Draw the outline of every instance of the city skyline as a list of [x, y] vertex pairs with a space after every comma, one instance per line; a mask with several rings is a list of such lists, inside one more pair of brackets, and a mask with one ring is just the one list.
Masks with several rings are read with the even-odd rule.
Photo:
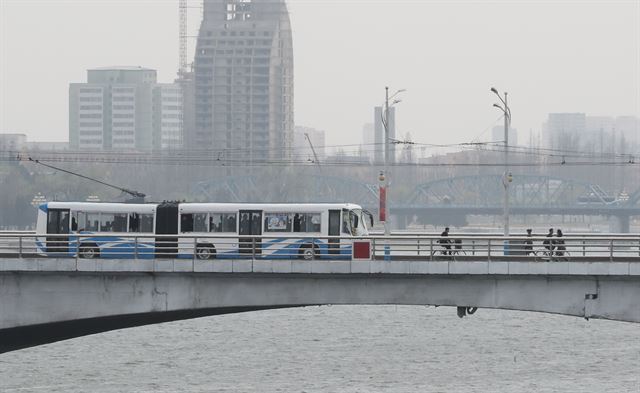
[[[362, 125], [370, 120], [371, 107], [382, 104], [385, 86], [408, 89], [397, 108], [398, 135], [411, 134], [417, 143], [454, 143], [490, 139], [492, 127], [501, 124], [488, 87], [509, 91], [514, 125], [522, 133], [539, 132], [548, 113], [581, 112], [596, 116], [640, 116], [640, 3], [635, 1], [593, 2], [585, 4], [575, 1], [535, 4], [524, 1], [510, 3], [466, 1], [444, 2], [352, 2], [319, 4], [305, 1], [288, 1], [293, 33], [295, 76], [295, 124], [326, 130], [327, 145], [360, 143]], [[157, 69], [160, 83], [174, 81], [177, 69], [177, 1], [113, 3], [67, 1], [56, 5], [38, 4], [31, 2], [4, 1], [1, 6], [1, 63], [0, 131], [27, 134], [30, 140], [66, 140], [68, 127], [67, 84], [81, 79], [86, 69], [116, 64], [135, 65]], [[112, 30], [105, 19], [119, 14], [119, 30]], [[146, 13], [156, 17], [140, 29], [139, 22]], [[190, 13], [190, 31], [199, 28]], [[331, 30], [318, 20], [331, 20]], [[194, 44], [191, 40], [189, 59], [193, 58]]]

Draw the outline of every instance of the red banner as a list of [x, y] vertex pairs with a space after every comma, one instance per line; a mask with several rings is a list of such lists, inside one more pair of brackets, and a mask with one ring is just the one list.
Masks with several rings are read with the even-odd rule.
[[383, 222], [387, 221], [386, 220], [386, 189], [384, 186], [380, 186], [379, 189], [379, 220]]

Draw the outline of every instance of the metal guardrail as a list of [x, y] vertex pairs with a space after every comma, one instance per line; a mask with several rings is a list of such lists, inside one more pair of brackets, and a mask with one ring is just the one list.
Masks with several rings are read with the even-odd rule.
[[142, 259], [165, 258], [208, 259], [222, 258], [281, 259], [351, 259], [353, 242], [369, 242], [371, 259], [392, 260], [444, 261], [448, 260], [475, 261], [508, 260], [537, 261], [640, 261], [640, 236], [635, 235], [613, 236], [568, 236], [561, 238], [563, 244], [557, 243], [559, 238], [535, 237], [517, 237], [462, 235], [451, 235], [447, 238], [430, 235], [408, 235], [349, 237], [296, 236], [292, 237], [274, 236], [202, 235], [129, 235], [81, 234], [38, 236], [32, 233], [0, 233], [0, 257], [27, 258], [119, 258]]

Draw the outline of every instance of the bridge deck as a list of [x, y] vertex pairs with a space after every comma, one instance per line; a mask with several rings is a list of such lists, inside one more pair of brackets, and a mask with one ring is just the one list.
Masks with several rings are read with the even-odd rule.
[[166, 273], [196, 274], [201, 273], [259, 273], [282, 274], [387, 274], [410, 275], [527, 275], [640, 276], [640, 260], [634, 259], [610, 261], [606, 260], [552, 261], [538, 261], [531, 259], [511, 259], [503, 256], [500, 260], [472, 259], [468, 257], [463, 260], [408, 260], [334, 261], [274, 260], [246, 259], [205, 261], [199, 260], [169, 259], [142, 260], [116, 259], [101, 259], [91, 260], [67, 258], [44, 258], [0, 259], [0, 272], [57, 272]]

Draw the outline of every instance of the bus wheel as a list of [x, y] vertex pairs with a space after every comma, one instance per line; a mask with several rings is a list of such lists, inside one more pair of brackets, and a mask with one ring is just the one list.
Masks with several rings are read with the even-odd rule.
[[82, 245], [79, 251], [79, 255], [81, 258], [90, 259], [94, 258], [99, 257], [99, 249], [94, 245]]
[[203, 245], [197, 247], [196, 254], [197, 258], [202, 260], [206, 260], [215, 258], [216, 253], [215, 248], [211, 245]]
[[302, 246], [301, 246], [299, 250], [299, 258], [302, 259], [307, 260], [311, 260], [319, 258], [319, 253], [317, 245], [312, 247], [310, 244], [306, 244]]

